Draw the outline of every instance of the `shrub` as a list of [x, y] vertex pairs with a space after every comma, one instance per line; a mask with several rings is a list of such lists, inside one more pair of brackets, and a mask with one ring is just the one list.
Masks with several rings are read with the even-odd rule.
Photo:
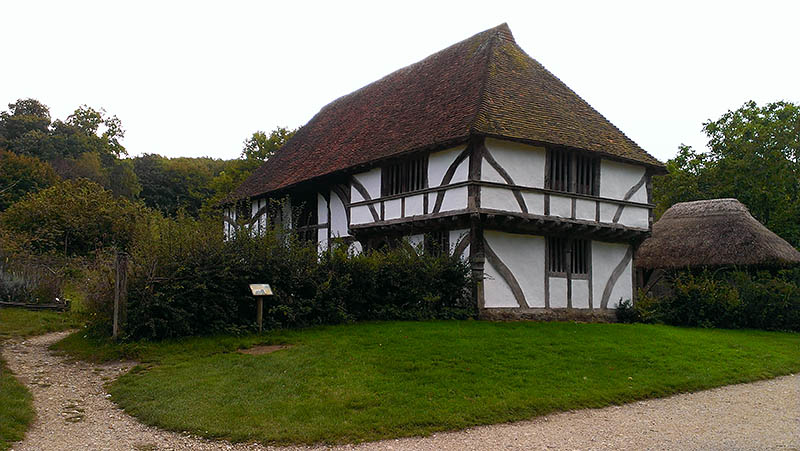
[[734, 270], [719, 270], [714, 273], [707, 272], [695, 273], [684, 271], [671, 274], [666, 278], [672, 285], [672, 293], [662, 298], [647, 297], [640, 294], [639, 299], [635, 304], [626, 303], [617, 310], [618, 320], [625, 322], [652, 322], [683, 326], [733, 328], [750, 328], [770, 330], [787, 330], [800, 331], [800, 267], [790, 270], [753, 272]]
[[697, 327], [715, 327], [734, 328], [740, 326], [740, 312], [738, 311], [741, 306], [738, 291], [736, 287], [723, 280], [717, 280], [707, 273], [696, 275], [689, 273], [682, 273], [675, 279], [673, 295], [661, 300], [660, 313], [661, 319], [668, 324]]
[[217, 220], [180, 217], [174, 220], [161, 218], [153, 221], [136, 236], [131, 255], [126, 332], [129, 338], [162, 338], [235, 331], [254, 326], [256, 304], [248, 289], [248, 283], [270, 283], [276, 296], [265, 299], [265, 321], [268, 327], [294, 327], [364, 320], [400, 319], [459, 318], [473, 317], [476, 313], [466, 290], [469, 285], [469, 266], [456, 257], [438, 257], [419, 255], [412, 250], [401, 248], [354, 255], [341, 246], [319, 256], [315, 245], [302, 242], [292, 234], [273, 227], [257, 238], [243, 232], [227, 242], [222, 239], [222, 229]]
[[15, 250], [10, 250], [3, 246], [6, 241], [0, 237], [0, 301], [24, 303], [51, 303], [62, 297], [62, 290], [65, 278], [64, 262], [40, 256], [32, 256], [19, 249]]
[[111, 192], [105, 190], [99, 185], [83, 179], [62, 182], [41, 191], [27, 195], [7, 209], [0, 218], [0, 225], [15, 233], [28, 236], [31, 249], [37, 253], [50, 253], [65, 256], [87, 256], [99, 248], [114, 246], [127, 247], [137, 225], [148, 212], [140, 206], [121, 198], [115, 198]]

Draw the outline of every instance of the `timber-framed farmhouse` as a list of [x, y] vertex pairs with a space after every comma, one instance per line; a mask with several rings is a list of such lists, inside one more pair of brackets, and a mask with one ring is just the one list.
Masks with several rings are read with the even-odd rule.
[[239, 188], [224, 210], [226, 235], [237, 222], [247, 221], [257, 230], [267, 224], [270, 200], [288, 197], [290, 205], [303, 209], [293, 220], [285, 212], [281, 220], [325, 249], [338, 239], [358, 250], [405, 240], [431, 250], [446, 249], [470, 261], [475, 283], [472, 296], [485, 316], [573, 315], [577, 314], [604, 315], [621, 300], [634, 298], [634, 255], [638, 244], [648, 236], [652, 227], [651, 176], [664, 172], [664, 167], [518, 46], [506, 24], [478, 34], [393, 73], [327, 105]]

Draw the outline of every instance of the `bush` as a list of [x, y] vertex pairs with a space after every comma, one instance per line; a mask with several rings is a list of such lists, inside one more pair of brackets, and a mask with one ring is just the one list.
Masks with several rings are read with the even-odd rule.
[[109, 191], [105, 190], [99, 185], [83, 179], [62, 182], [41, 191], [27, 195], [7, 209], [0, 218], [0, 226], [21, 236], [27, 236], [30, 248], [37, 254], [56, 254], [67, 257], [72, 256], [88, 256], [97, 249], [115, 246], [123, 248], [128, 245], [137, 225], [149, 212], [141, 206], [121, 198], [117, 198]]
[[[265, 324], [269, 327], [296, 327], [367, 320], [404, 319], [463, 318], [475, 316], [476, 310], [469, 298], [469, 266], [456, 257], [419, 255], [414, 250], [403, 248], [354, 255], [341, 246], [319, 256], [315, 245], [305, 243], [286, 231], [274, 228], [257, 237], [242, 232], [228, 242], [223, 240], [221, 227], [218, 220], [181, 217], [175, 219], [157, 218], [141, 229], [131, 250], [128, 288], [126, 334], [131, 339], [155, 339], [193, 335], [233, 332], [254, 327], [256, 304], [248, 289], [248, 283], [270, 283], [276, 296], [265, 299]], [[109, 312], [110, 297], [106, 294], [96, 298], [106, 300], [93, 307], [98, 312]], [[109, 331], [109, 316], [98, 313], [93, 317]]]
[[670, 274], [667, 278], [672, 287], [672, 294], [661, 298], [656, 298], [640, 295], [636, 304], [625, 303], [617, 312], [618, 320], [625, 322], [645, 322], [697, 327], [742, 328], [800, 331], [800, 267], [791, 270], [751, 272], [732, 270], [720, 270], [714, 273], [706, 271], [701, 273], [681, 272]]
[[56, 302], [61, 296], [64, 279], [63, 273], [52, 270], [50, 266], [59, 267], [56, 265], [49, 265], [42, 261], [29, 257], [25, 259], [4, 256], [0, 250], [0, 301], [35, 304], [40, 303], [49, 303]]
[[660, 301], [659, 315], [661, 320], [669, 324], [696, 327], [714, 327], [733, 328], [740, 327], [741, 307], [738, 290], [727, 281], [714, 279], [710, 274], [706, 273], [699, 275], [688, 273], [682, 273], [674, 280], [674, 294]]

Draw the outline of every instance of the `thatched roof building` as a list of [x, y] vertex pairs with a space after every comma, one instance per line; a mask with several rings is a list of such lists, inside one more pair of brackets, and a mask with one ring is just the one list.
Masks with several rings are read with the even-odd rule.
[[800, 253], [787, 242], [768, 229], [751, 216], [746, 206], [735, 199], [712, 199], [676, 204], [667, 210], [658, 222], [654, 223], [652, 236], [642, 243], [636, 257], [636, 265], [641, 269], [655, 269], [722, 266], [727, 265], [750, 266], [786, 266], [800, 263]]

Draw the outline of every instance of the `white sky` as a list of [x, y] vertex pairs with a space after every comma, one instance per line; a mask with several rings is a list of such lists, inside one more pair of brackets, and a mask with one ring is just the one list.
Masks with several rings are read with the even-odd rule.
[[104, 109], [120, 118], [127, 133], [123, 142], [130, 154], [157, 153], [168, 156], [238, 157], [244, 140], [258, 129], [269, 131], [278, 125], [296, 127], [305, 123], [325, 104], [387, 74], [487, 28], [507, 21], [519, 45], [640, 145], [663, 161], [673, 156], [681, 142], [701, 148], [706, 144], [700, 125], [751, 99], [761, 103], [779, 100], [800, 102], [800, 2], [642, 2], [462, 1], [326, 2], [143, 2], [16, 1], [0, 0], [0, 28], [3, 44], [0, 53], [0, 109], [19, 98], [34, 97], [50, 107], [53, 118], [64, 118], [81, 104]]

